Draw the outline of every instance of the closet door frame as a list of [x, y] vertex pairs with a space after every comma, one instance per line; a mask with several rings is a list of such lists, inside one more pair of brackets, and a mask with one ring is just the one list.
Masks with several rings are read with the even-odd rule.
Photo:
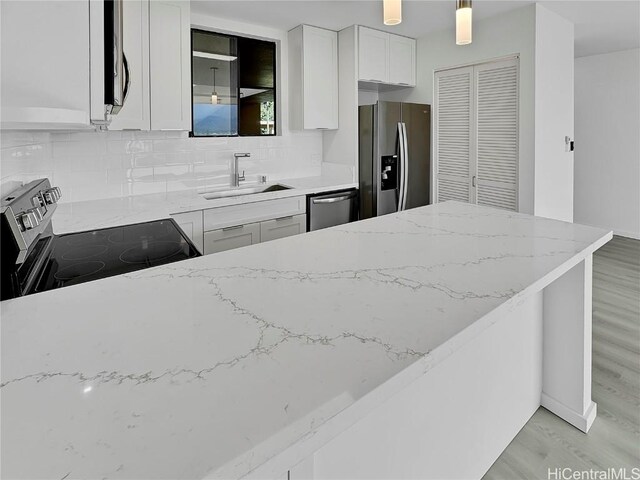
[[434, 104], [433, 115], [434, 119], [433, 152], [432, 187], [431, 199], [432, 203], [438, 203], [438, 181], [439, 157], [438, 153], [439, 127], [438, 111], [439, 107], [439, 89], [438, 78], [444, 74], [454, 74], [471, 70], [470, 94], [471, 102], [470, 112], [469, 155], [469, 203], [477, 204], [477, 132], [478, 128], [477, 115], [477, 67], [493, 68], [501, 63], [508, 64], [515, 61], [517, 68], [517, 95], [518, 99], [516, 109], [517, 128], [516, 145], [517, 158], [516, 165], [516, 181], [515, 186], [516, 212], [519, 208], [519, 168], [520, 158], [519, 154], [520, 106], [520, 78], [519, 55], [516, 54], [475, 63], [463, 64], [434, 70], [433, 84], [434, 92]]

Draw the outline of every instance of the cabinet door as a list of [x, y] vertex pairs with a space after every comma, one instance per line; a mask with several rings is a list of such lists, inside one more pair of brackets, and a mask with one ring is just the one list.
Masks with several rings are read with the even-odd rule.
[[117, 115], [113, 115], [109, 130], [115, 130], [133, 129], [138, 130], [150, 130], [149, 83], [149, 0], [130, 0], [123, 3], [123, 46], [128, 68], [130, 81], [124, 106]]
[[415, 71], [416, 58], [415, 53], [416, 41], [410, 38], [394, 35], [389, 35], [389, 82], [393, 84], [412, 86], [416, 86]]
[[304, 129], [338, 129], [338, 65], [337, 32], [309, 26], [303, 26], [303, 89]]
[[152, 0], [150, 4], [150, 72], [151, 130], [191, 130], [190, 69], [190, 9], [188, 0]]
[[389, 34], [365, 27], [359, 27], [358, 44], [358, 60], [359, 70], [358, 79], [364, 81], [387, 83], [389, 78], [389, 66], [388, 62], [389, 56]]
[[261, 242], [277, 239], [299, 234], [306, 232], [306, 215], [298, 215], [294, 216], [289, 216], [266, 221], [260, 223], [260, 238]]
[[204, 249], [203, 241], [204, 243], [203, 234], [203, 211], [195, 211], [172, 215], [173, 218], [187, 236], [194, 244], [201, 254]]
[[2, 128], [35, 128], [88, 127], [90, 111], [89, 1], [0, 1], [0, 55], [2, 62], [0, 73], [2, 116]]
[[260, 223], [251, 223], [253, 224], [240, 225], [207, 232], [204, 233], [204, 253], [205, 255], [250, 245], [260, 242]]

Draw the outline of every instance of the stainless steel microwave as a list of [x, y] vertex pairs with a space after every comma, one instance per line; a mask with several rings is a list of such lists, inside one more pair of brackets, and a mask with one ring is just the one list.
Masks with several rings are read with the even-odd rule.
[[125, 104], [130, 83], [129, 67], [124, 48], [124, 0], [91, 0], [90, 5], [90, 35], [91, 89], [91, 121], [95, 126], [106, 128], [110, 122], [111, 116], [118, 114]]

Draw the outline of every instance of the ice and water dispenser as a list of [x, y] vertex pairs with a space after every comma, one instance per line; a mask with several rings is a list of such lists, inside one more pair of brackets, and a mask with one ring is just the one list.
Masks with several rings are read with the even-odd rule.
[[386, 156], [382, 156], [381, 167], [381, 179], [380, 183], [382, 191], [398, 189], [398, 160], [397, 155], [388, 155]]
[[387, 155], [381, 156], [380, 169], [380, 190], [378, 194], [378, 215], [396, 212], [398, 208], [398, 196], [397, 192], [399, 184], [399, 167], [397, 155]]

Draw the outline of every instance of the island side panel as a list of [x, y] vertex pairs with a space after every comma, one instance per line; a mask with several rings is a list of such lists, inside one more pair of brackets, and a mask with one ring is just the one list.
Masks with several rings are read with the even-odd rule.
[[481, 334], [433, 368], [426, 370], [423, 376], [380, 406], [362, 420], [318, 450], [312, 460], [290, 470], [290, 480], [313, 479], [428, 478], [451, 479], [480, 479], [539, 406], [542, 387], [542, 292], [538, 292], [507, 312]]
[[544, 310], [543, 336], [544, 340], [543, 359], [543, 391], [541, 399], [541, 405], [584, 432], [588, 431], [596, 417], [596, 405], [591, 399], [592, 342], [592, 254], [544, 289]]

